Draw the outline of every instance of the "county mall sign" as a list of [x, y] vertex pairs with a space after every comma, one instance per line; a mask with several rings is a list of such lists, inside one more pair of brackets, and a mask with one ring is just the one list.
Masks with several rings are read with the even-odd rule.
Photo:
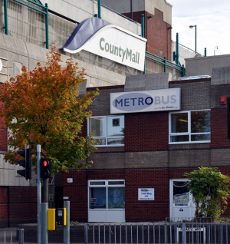
[[145, 53], [146, 43], [146, 39], [132, 33], [120, 27], [110, 24], [102, 19], [93, 17], [85, 20], [79, 24], [67, 41], [63, 48], [64, 51], [71, 53], [76, 53], [82, 50], [84, 50], [119, 63], [136, 69], [142, 71], [144, 70]]
[[110, 114], [127, 113], [147, 112], [154, 111], [165, 111], [180, 110], [181, 100], [181, 95], [180, 88], [172, 88], [168, 89], [164, 89], [144, 91], [127, 92], [115, 93], [110, 93]]

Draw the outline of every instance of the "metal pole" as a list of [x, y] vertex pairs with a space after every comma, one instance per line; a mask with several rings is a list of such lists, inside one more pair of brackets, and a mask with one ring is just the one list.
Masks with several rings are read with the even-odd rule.
[[85, 244], [88, 244], [88, 224], [84, 224], [84, 240]]
[[179, 35], [180, 34], [176, 33], [176, 54], [175, 61], [178, 66], [179, 63]]
[[101, 18], [101, 0], [96, 1], [98, 2], [98, 18]]
[[144, 37], [145, 35], [145, 17], [143, 13], [141, 16], [141, 36]]
[[166, 57], [164, 57], [163, 64], [163, 70], [165, 74], [166, 71], [167, 61]]
[[64, 208], [66, 208], [66, 213], [67, 223], [65, 227], [64, 225], [64, 236], [63, 234], [64, 238], [64, 244], [70, 244], [70, 201], [66, 200], [68, 201], [64, 200]]
[[48, 18], [48, 5], [49, 4], [45, 3], [45, 13], [46, 11], [45, 18], [45, 38], [46, 38], [45, 43], [47, 50], [49, 47], [49, 34], [48, 25], [49, 27]]
[[195, 51], [197, 54], [197, 25], [195, 25]]
[[42, 202], [48, 202], [48, 181], [50, 180], [46, 179], [43, 179], [42, 192]]
[[187, 243], [186, 240], [186, 227], [185, 223], [182, 223], [182, 244], [186, 244]]
[[41, 229], [41, 238], [42, 244], [47, 244], [48, 242], [48, 235], [47, 220], [47, 216], [48, 204], [47, 202], [43, 202], [42, 204], [41, 202], [41, 220], [42, 218], [41, 224], [42, 228]]
[[131, 15], [131, 19], [133, 19], [133, 0], [130, 0], [130, 9]]
[[19, 244], [24, 244], [24, 229], [20, 229], [18, 230], [19, 238]]
[[4, 26], [5, 34], [8, 35], [8, 0], [4, 0]]
[[206, 58], [207, 54], [207, 50], [208, 49], [204, 48], [204, 55]]
[[41, 188], [40, 171], [40, 166], [41, 150], [41, 146], [39, 143], [37, 146], [37, 240], [38, 244], [41, 244], [41, 213]]

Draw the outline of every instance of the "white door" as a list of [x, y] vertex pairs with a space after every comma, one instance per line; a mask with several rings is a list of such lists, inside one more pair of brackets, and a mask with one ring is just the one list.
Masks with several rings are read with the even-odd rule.
[[195, 216], [195, 211], [196, 209], [195, 204], [193, 200], [192, 194], [189, 192], [188, 187], [188, 182], [190, 182], [186, 179], [172, 179], [174, 180], [170, 180], [170, 219], [173, 221], [189, 220], [194, 218]]

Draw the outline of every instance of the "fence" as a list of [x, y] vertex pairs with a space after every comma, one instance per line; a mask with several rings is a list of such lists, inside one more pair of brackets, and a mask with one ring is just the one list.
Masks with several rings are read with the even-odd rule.
[[[95, 223], [79, 224], [75, 226], [71, 226], [70, 233], [70, 243], [101, 244], [139, 244], [143, 243], [148, 244], [226, 244], [230, 243], [230, 223], [216, 223], [182, 222], [161, 222], [159, 223], [123, 223], [119, 224], [115, 223]], [[37, 228], [35, 223], [35, 225], [24, 226], [25, 229], [15, 230], [17, 229], [12, 230], [0, 229], [0, 244], [24, 244], [24, 238], [26, 243], [36, 243], [36, 232]], [[58, 230], [49, 232], [49, 243], [63, 243], [63, 231], [60, 227]]]
[[22, 229], [0, 229], [0, 243], [3, 244], [24, 244], [24, 230]]
[[228, 223], [223, 224], [209, 223], [164, 223], [160, 224], [156, 223], [149, 223], [143, 224], [139, 223], [131, 224], [126, 223], [124, 224], [89, 224], [85, 225], [85, 243], [145, 243], [149, 243], [158, 244], [162, 243], [167, 244], [225, 244], [229, 243], [230, 239], [230, 224]]

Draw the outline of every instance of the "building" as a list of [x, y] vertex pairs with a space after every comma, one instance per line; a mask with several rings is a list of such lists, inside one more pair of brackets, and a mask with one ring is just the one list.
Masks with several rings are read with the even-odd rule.
[[[230, 175], [229, 157], [230, 143], [227, 126], [227, 108], [226, 99], [230, 91], [229, 67], [213, 68], [212, 75], [203, 75], [187, 77], [168, 82], [166, 77], [158, 74], [134, 76], [128, 77], [124, 86], [100, 87], [100, 94], [92, 106], [93, 116], [88, 120], [87, 130], [95, 139], [97, 149], [92, 158], [94, 164], [90, 169], [70, 173], [64, 176], [63, 183], [64, 195], [69, 196], [71, 203], [71, 216], [78, 221], [101, 222], [109, 222], [156, 221], [168, 219], [174, 220], [194, 218], [195, 206], [192, 197], [187, 188], [187, 180], [184, 174], [200, 166], [208, 166], [217, 167], [225, 174]], [[226, 215], [230, 213], [228, 208]]]
[[[0, 34], [0, 81], [3, 82], [11, 76], [19, 74], [23, 65], [32, 70], [37, 61], [45, 62], [50, 43], [54, 43], [61, 50], [63, 61], [71, 55], [86, 71], [86, 89], [100, 88], [100, 95], [92, 106], [93, 117], [89, 119], [85, 128], [85, 135], [90, 134], [94, 136], [97, 144], [97, 151], [92, 157], [94, 164], [90, 169], [71, 172], [57, 177], [55, 186], [51, 187], [50, 201], [58, 207], [62, 205], [63, 196], [69, 196], [71, 203], [71, 216], [73, 220], [94, 222], [153, 221], [168, 218], [175, 219], [193, 217], [195, 208], [192, 198], [187, 189], [187, 180], [183, 174], [201, 165], [218, 166], [224, 173], [229, 174], [229, 141], [227, 137], [227, 118], [226, 98], [229, 94], [229, 55], [210, 57], [197, 57], [186, 60], [187, 77], [180, 78], [181, 67], [172, 63], [171, 26], [171, 6], [165, 0], [159, 1], [129, 1], [132, 5], [122, 6], [123, 1], [119, 1], [113, 6], [114, 1], [103, 1], [104, 6], [98, 6], [98, 2], [89, 0], [79, 1], [47, 0], [48, 8], [44, 1], [17, 1], [9, 0], [7, 6], [1, 1], [1, 20], [0, 25], [4, 32]], [[14, 225], [20, 222], [36, 221], [36, 198], [35, 179], [29, 182], [17, 175], [18, 166], [13, 166], [4, 162], [3, 156], [7, 149], [7, 129], [1, 120], [0, 143], [1, 158], [0, 163], [0, 226]], [[93, 49], [89, 40], [95, 37], [93, 32], [84, 40], [88, 47], [75, 54], [67, 52], [63, 47], [75, 28], [93, 22], [106, 27], [110, 22], [116, 27], [110, 31], [115, 31], [113, 49], [116, 57], [108, 57]], [[119, 35], [124, 36], [127, 43], [138, 43], [141, 51], [131, 51], [119, 45]], [[110, 50], [111, 43], [106, 39], [99, 38], [101, 51]], [[117, 99], [118, 110], [110, 110], [110, 94]], [[128, 50], [129, 64], [116, 59], [125, 52], [121, 50]], [[94, 18], [100, 13], [102, 18]], [[192, 57], [184, 52], [183, 56]]]
[[[180, 75], [181, 67], [171, 62], [171, 34], [170, 30], [171, 22], [171, 8], [173, 7], [163, 0], [154, 2], [146, 1], [145, 5], [141, 6], [138, 12], [138, 23], [135, 18], [131, 19], [114, 11], [107, 7], [98, 5], [99, 1], [86, 0], [82, 1], [43, 0], [23, 1], [8, 0], [0, 2], [1, 15], [0, 26], [2, 30], [0, 34], [0, 82], [2, 83], [10, 77], [19, 74], [24, 64], [29, 70], [33, 69], [37, 62], [45, 62], [49, 47], [53, 44], [61, 50], [63, 61], [71, 56], [86, 70], [86, 87], [123, 86], [127, 76], [139, 75], [143, 73], [169, 73], [169, 79], [176, 78]], [[87, 19], [91, 19], [100, 13], [102, 20], [115, 25], [117, 30], [121, 29], [130, 40], [140, 40], [145, 41], [145, 37], [150, 40], [146, 44], [148, 52], [141, 51], [145, 65], [140, 68], [130, 66], [125, 63], [120, 63], [116, 60], [96, 54], [89, 50], [82, 50], [76, 54], [71, 54], [62, 50], [63, 46], [75, 28]], [[7, 150], [7, 129], [2, 121], [0, 121], [1, 130], [0, 137], [0, 150], [1, 154], [0, 167], [0, 226], [14, 225], [20, 222], [31, 222], [36, 220], [36, 198], [35, 179], [28, 181], [18, 175], [17, 171], [20, 167], [7, 164], [3, 158], [4, 154]], [[63, 194], [58, 194], [63, 191], [62, 185], [56, 185], [56, 198], [54, 187], [50, 194], [50, 202], [62, 198]], [[144, 13], [144, 29], [140, 19], [141, 13]], [[153, 20], [158, 23], [157, 28], [153, 25]], [[150, 38], [156, 38], [158, 32], [158, 41]], [[86, 215], [80, 219], [87, 220]], [[30, 209], [30, 211], [23, 211], [26, 209]]]

